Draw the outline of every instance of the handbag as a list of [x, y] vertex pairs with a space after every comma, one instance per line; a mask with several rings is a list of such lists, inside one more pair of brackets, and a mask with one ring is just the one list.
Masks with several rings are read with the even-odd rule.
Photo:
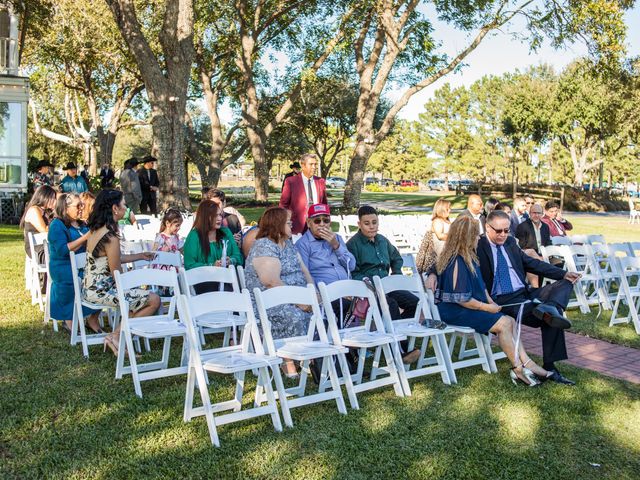
[[428, 272], [435, 264], [437, 259], [437, 254], [433, 239], [434, 232], [430, 229], [425, 233], [418, 252], [416, 260], [416, 265], [417, 271], [421, 274]]

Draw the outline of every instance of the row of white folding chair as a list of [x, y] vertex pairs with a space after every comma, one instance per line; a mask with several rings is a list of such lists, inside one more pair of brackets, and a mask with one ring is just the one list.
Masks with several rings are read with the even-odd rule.
[[29, 259], [30, 271], [30, 289], [32, 301], [32, 305], [37, 304], [41, 311], [45, 312], [45, 305], [48, 300], [42, 293], [40, 285], [40, 275], [47, 273], [47, 264], [39, 262], [36, 247], [42, 247], [43, 249], [47, 238], [47, 234], [46, 232], [34, 234], [30, 232], [27, 237], [28, 237], [29, 249], [31, 253], [31, 257], [25, 257]]
[[[619, 324], [633, 323], [636, 333], [640, 335], [640, 257], [624, 257], [614, 259], [618, 266], [618, 269], [621, 275], [619, 288], [615, 300], [609, 326], [613, 326]], [[626, 303], [628, 310], [627, 315], [620, 315], [620, 309], [622, 303]]]
[[158, 229], [141, 229], [134, 225], [125, 225], [120, 228], [123, 240], [131, 242], [154, 241], [156, 236], [158, 232]]
[[599, 234], [580, 235], [576, 234], [571, 236], [555, 236], [551, 237], [552, 245], [570, 245], [579, 244], [598, 245], [602, 245], [606, 244], [604, 236]]

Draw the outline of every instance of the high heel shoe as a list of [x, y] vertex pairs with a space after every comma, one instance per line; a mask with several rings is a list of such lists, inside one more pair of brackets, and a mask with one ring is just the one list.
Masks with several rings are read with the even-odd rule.
[[108, 346], [116, 357], [118, 356], [118, 347], [113, 338], [110, 334], [104, 338], [103, 345], [103, 350], [105, 353]]
[[[532, 371], [523, 366], [517, 366], [511, 367], [510, 372], [510, 377], [513, 384], [516, 385], [520, 383], [530, 387], [536, 387], [540, 385], [540, 383], [535, 376]], [[521, 373], [524, 379], [519, 376], [516, 372], [517, 368], [522, 368]]]

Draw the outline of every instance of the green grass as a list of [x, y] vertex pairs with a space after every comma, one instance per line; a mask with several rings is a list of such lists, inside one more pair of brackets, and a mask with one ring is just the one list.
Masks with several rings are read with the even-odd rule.
[[[266, 418], [218, 428], [223, 448], [216, 449], [210, 446], [204, 418], [182, 423], [185, 376], [143, 383], [144, 400], [135, 397], [130, 377], [114, 380], [115, 358], [92, 346], [90, 360], [83, 360], [79, 347], [70, 347], [66, 334], [55, 334], [41, 322], [41, 312], [31, 306], [22, 282], [23, 242], [17, 227], [0, 226], [0, 405], [0, 478], [337, 478], [342, 479], [397, 478], [462, 479], [466, 478], [527, 479], [591, 478], [636, 479], [640, 470], [640, 387], [567, 366], [562, 371], [579, 382], [575, 389], [550, 384], [538, 389], [516, 388], [509, 383], [506, 362], [500, 361], [498, 375], [487, 375], [476, 367], [460, 373], [458, 386], [446, 387], [434, 376], [412, 382], [413, 397], [397, 399], [390, 388], [358, 395], [362, 409], [341, 417], [333, 404], [327, 403], [293, 410], [294, 428], [276, 434]], [[218, 399], [233, 393], [228, 378], [213, 376], [211, 393]]]

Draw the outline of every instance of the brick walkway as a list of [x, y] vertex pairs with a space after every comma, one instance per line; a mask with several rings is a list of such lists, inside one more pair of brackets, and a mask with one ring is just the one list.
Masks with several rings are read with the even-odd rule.
[[[613, 344], [603, 341], [568, 332], [565, 333], [569, 359], [565, 362], [578, 367], [589, 369], [602, 374], [640, 384], [640, 350]], [[538, 329], [523, 326], [521, 338], [527, 352], [537, 355], [542, 356], [541, 337]]]

